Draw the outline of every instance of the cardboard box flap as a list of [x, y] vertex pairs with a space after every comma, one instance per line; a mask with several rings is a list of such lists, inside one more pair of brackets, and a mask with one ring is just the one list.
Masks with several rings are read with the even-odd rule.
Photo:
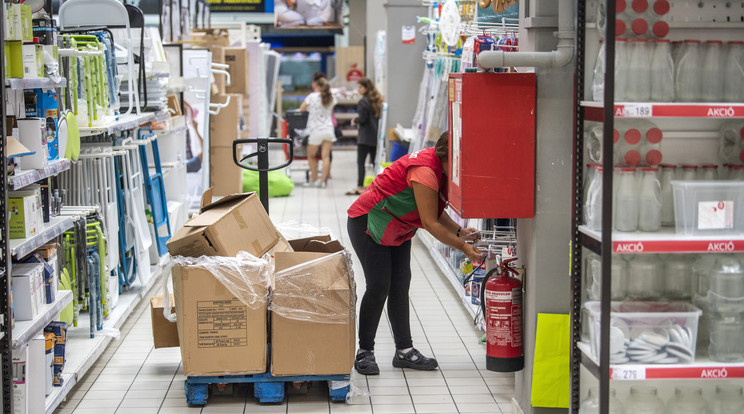
[[332, 240], [330, 235], [322, 235], [320, 236], [314, 236], [305, 238], [290, 240], [289, 242], [290, 246], [297, 252], [308, 252], [329, 253], [333, 253], [344, 250], [344, 248], [338, 240]]
[[201, 204], [200, 213], [203, 213], [207, 211], [227, 204], [234, 205], [238, 204], [238, 202], [253, 196], [257, 196], [257, 192], [238, 193], [227, 195], [215, 201], [212, 201], [213, 188], [207, 189], [202, 196], [202, 200]]
[[288, 319], [333, 324], [348, 323], [349, 315], [354, 313], [355, 304], [350, 265], [346, 252], [330, 254], [325, 253], [303, 252], [284, 253], [280, 252], [276, 254], [275, 288], [272, 294], [270, 309], [275, 313]]

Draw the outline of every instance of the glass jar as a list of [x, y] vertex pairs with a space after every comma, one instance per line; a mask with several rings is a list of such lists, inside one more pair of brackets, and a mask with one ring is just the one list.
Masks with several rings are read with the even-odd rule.
[[666, 413], [671, 414], [709, 414], [709, 408], [707, 403], [702, 396], [702, 391], [700, 387], [692, 386], [676, 386], [674, 396], [670, 398], [666, 408]]
[[631, 386], [629, 395], [625, 403], [626, 413], [639, 414], [663, 414], [665, 409], [665, 404], [657, 397], [657, 388], [649, 386], [638, 385], [636, 386]]
[[699, 175], [698, 179], [704, 181], [713, 181], [718, 179], [718, 165], [707, 164], [702, 166], [698, 170]]
[[604, 98], [604, 86], [605, 64], [606, 50], [604, 40], [600, 39], [600, 45], [599, 50], [595, 64], [593, 73], [592, 92], [592, 100], [599, 102], [603, 102]]
[[676, 171], [676, 166], [669, 164], [661, 164], [661, 177], [660, 181], [661, 191], [661, 222], [662, 226], [675, 226], [673, 191], [671, 181], [675, 179]]
[[744, 102], [744, 41], [728, 41], [729, 48], [727, 56], [725, 61], [723, 74], [723, 100], [727, 102]]
[[700, 44], [700, 40], [685, 40], [679, 63], [676, 67], [675, 90], [675, 97], [678, 102], [696, 102], [700, 101], [701, 93], [701, 65], [699, 49]]
[[710, 342], [708, 348], [708, 353], [711, 360], [718, 362], [744, 362], [744, 322], [739, 314], [733, 315], [712, 314], [710, 320]]
[[637, 102], [648, 102], [651, 98], [651, 58], [648, 47], [648, 41], [645, 39], [634, 39], [631, 43], [631, 47], [630, 58], [628, 66], [628, 85], [627, 100]]
[[744, 398], [742, 386], [731, 384], [721, 384], [716, 386], [716, 393], [711, 405], [711, 414], [739, 414], [744, 413]]
[[[611, 300], [616, 301], [621, 301], [625, 299], [626, 295], [627, 273], [627, 262], [619, 255], [613, 255], [611, 261]], [[587, 283], [588, 281], [587, 294], [589, 300], [600, 300], [601, 294], [601, 266], [602, 262], [600, 256], [592, 254], [587, 262]]]
[[660, 39], [655, 41], [651, 62], [651, 100], [655, 102], [670, 102], [674, 100], [674, 64], [671, 52], [671, 42], [667, 39]]
[[693, 181], [697, 179], [697, 173], [698, 167], [694, 165], [682, 165], [682, 168], [681, 175], [680, 179], [684, 181]]
[[710, 40], [705, 43], [705, 49], [702, 72], [701, 98], [703, 102], [721, 102], [723, 95], [723, 84], [722, 69], [724, 65], [721, 54], [722, 41], [718, 40]]
[[657, 178], [658, 169], [653, 167], [642, 168], [642, 175], [638, 206], [638, 229], [642, 231], [653, 232], [658, 231], [661, 226], [661, 191], [659, 179]]
[[615, 75], [614, 102], [622, 102], [627, 100], [627, 93], [629, 76], [628, 72], [629, 60], [628, 46], [627, 39], [617, 37], [615, 45]]
[[739, 260], [732, 256], [724, 256], [716, 259], [707, 279], [708, 287], [707, 297], [712, 310], [719, 313], [739, 313], [744, 312], [744, 268]]
[[716, 262], [716, 255], [704, 254], [699, 256], [692, 266], [692, 287], [693, 299], [703, 298], [707, 298], [707, 294], [709, 290], [709, 276]]
[[[599, 414], [599, 395], [597, 389], [593, 387], [589, 387], [587, 396], [581, 403], [579, 409], [579, 414]], [[616, 393], [614, 389], [610, 389], [610, 395], [609, 414], [623, 414], [625, 411], [622, 404], [616, 397]]]
[[628, 262], [627, 284], [626, 287], [627, 296], [631, 299], [640, 299], [655, 300], [662, 296], [663, 292], [664, 280], [663, 268], [658, 256], [651, 254], [641, 254], [632, 257]]
[[664, 296], [670, 300], [681, 300], [688, 301], [692, 296], [692, 262], [687, 255], [679, 254], [670, 254], [665, 257], [664, 264]]
[[592, 171], [592, 180], [587, 192], [584, 210], [585, 223], [591, 230], [601, 231], [602, 227], [602, 192], [603, 187], [602, 178], [602, 167], [594, 164], [591, 169]]
[[638, 227], [638, 194], [635, 183], [635, 176], [636, 172], [634, 168], [615, 168], [616, 179], [615, 179], [617, 190], [615, 198], [613, 211], [614, 215], [614, 226], [616, 230], [628, 232], [636, 231]]
[[728, 180], [737, 181], [744, 181], [744, 166], [738, 165], [730, 165], [729, 168]]

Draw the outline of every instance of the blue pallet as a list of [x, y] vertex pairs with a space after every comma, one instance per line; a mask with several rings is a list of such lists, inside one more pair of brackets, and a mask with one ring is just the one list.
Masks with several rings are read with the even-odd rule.
[[[290, 382], [321, 381], [350, 381], [350, 375], [311, 375], [280, 377], [275, 377], [268, 373], [251, 375], [239, 375], [192, 377], [188, 377], [185, 381], [185, 392], [188, 405], [205, 405], [208, 397], [208, 385], [213, 384], [229, 384], [254, 383], [254, 396], [261, 403], [274, 403], [283, 402], [285, 395], [285, 383]], [[333, 401], [344, 401], [350, 389], [350, 385], [332, 390], [329, 383], [329, 395]]]

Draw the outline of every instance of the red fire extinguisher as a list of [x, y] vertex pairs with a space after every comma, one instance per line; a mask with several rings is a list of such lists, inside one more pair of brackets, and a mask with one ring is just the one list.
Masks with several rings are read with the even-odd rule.
[[500, 266], [488, 272], [484, 278], [481, 293], [481, 303], [486, 325], [487, 351], [487, 370], [502, 372], [512, 372], [522, 370], [524, 366], [522, 308], [522, 283], [516, 278], [511, 276], [510, 273], [519, 274], [507, 265], [517, 259], [515, 258], [505, 260]]

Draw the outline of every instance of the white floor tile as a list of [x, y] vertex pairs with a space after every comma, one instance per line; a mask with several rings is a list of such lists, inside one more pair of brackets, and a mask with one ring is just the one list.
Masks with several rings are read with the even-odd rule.
[[326, 414], [330, 413], [330, 406], [327, 404], [323, 405], [311, 404], [288, 404], [287, 409], [288, 407], [287, 413], [292, 414]]
[[159, 406], [157, 407], [121, 407], [114, 413], [119, 414], [158, 414]]
[[456, 413], [457, 411], [455, 404], [451, 403], [446, 403], [444, 404], [415, 404], [415, 409], [417, 414], [425, 414], [446, 413], [444, 414]]
[[500, 413], [501, 411], [498, 404], [494, 403], [475, 403], [461, 404], [457, 404], [457, 407], [460, 413]]
[[406, 405], [375, 405], [373, 409], [375, 414], [401, 414], [416, 413], [412, 404]]
[[370, 395], [371, 401], [373, 406], [384, 405], [404, 405], [412, 402], [411, 396], [406, 393], [406, 395]]
[[162, 404], [163, 400], [158, 398], [152, 399], [125, 398], [124, 398], [121, 403], [119, 407], [122, 408], [159, 408]]

